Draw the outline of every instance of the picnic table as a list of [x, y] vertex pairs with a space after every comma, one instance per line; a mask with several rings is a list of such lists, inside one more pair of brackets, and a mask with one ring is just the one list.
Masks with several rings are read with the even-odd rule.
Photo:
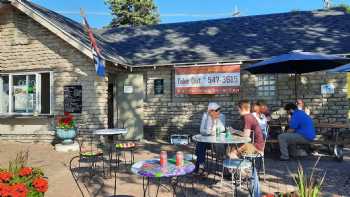
[[[344, 145], [350, 143], [350, 140], [345, 138], [344, 134], [348, 131], [350, 127], [348, 124], [340, 123], [315, 123], [316, 132], [316, 136], [315, 140], [311, 142], [311, 144], [326, 145], [328, 148], [329, 153], [335, 157], [338, 161], [342, 161], [343, 159], [343, 149]], [[268, 144], [273, 144], [278, 143], [278, 141], [276, 137], [278, 133], [275, 132], [280, 130], [280, 134], [281, 133], [285, 132], [285, 128], [287, 128], [288, 124], [286, 123], [272, 123], [274, 124], [269, 124], [270, 130], [272, 134], [272, 138], [269, 139], [265, 142]]]

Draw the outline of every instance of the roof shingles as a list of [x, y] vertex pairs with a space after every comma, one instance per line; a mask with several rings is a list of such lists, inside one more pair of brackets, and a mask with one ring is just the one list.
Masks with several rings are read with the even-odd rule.
[[[104, 56], [116, 59], [121, 62], [133, 65], [160, 65], [181, 63], [216, 62], [267, 58], [294, 50], [301, 50], [313, 52], [320, 52], [334, 54], [345, 54], [350, 52], [350, 15], [339, 9], [309, 11], [302, 11], [274, 14], [239, 17], [191, 22], [187, 22], [137, 27], [128, 27], [96, 30], [97, 38], [103, 49]], [[82, 25], [57, 13], [39, 6], [31, 2], [23, 1], [51, 21], [73, 36], [79, 38], [83, 43], [89, 44]]]

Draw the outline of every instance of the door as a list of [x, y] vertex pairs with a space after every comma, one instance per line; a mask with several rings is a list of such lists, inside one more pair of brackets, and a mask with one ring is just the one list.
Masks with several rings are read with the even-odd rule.
[[113, 98], [114, 100], [113, 87], [114, 87], [113, 83], [109, 83], [108, 86], [108, 102], [107, 100], [108, 104], [108, 128], [114, 128], [114, 107]]
[[144, 86], [143, 74], [135, 73], [122, 73], [117, 75], [116, 82], [116, 99], [115, 101], [117, 105], [115, 113], [116, 123], [115, 127], [124, 127], [128, 129], [128, 133], [124, 136], [128, 139], [143, 139], [143, 102], [145, 93]]

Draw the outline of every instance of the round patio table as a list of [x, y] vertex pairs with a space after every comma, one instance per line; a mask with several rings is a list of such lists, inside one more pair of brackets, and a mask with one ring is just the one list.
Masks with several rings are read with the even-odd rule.
[[251, 140], [251, 138], [247, 137], [242, 137], [235, 135], [230, 136], [232, 137], [227, 138], [222, 134], [221, 133], [220, 137], [212, 136], [204, 136], [200, 134], [197, 134], [192, 137], [193, 140], [197, 142], [207, 143], [212, 144], [240, 144], [249, 143]]
[[[113, 155], [114, 136], [118, 136], [124, 134], [125, 134], [128, 132], [126, 128], [112, 128], [110, 129], [98, 129], [94, 131], [93, 130], [93, 135], [95, 135], [111, 137], [113, 139], [108, 140], [109, 146], [108, 156], [109, 158], [109, 174], [110, 178], [112, 174], [111, 170]], [[116, 195], [116, 169], [114, 172], [114, 191], [114, 195]]]
[[[198, 143], [199, 142], [204, 143], [211, 144], [213, 150], [213, 144], [222, 144], [226, 146], [234, 145], [236, 146], [239, 144], [243, 144], [251, 142], [251, 138], [249, 137], [243, 137], [236, 135], [231, 135], [230, 137], [226, 137], [224, 133], [221, 133], [220, 136], [217, 137], [212, 135], [205, 136], [200, 134], [194, 135], [192, 138], [194, 141]], [[209, 156], [210, 155], [206, 154], [206, 168], [209, 174], [211, 172], [212, 168], [208, 161]], [[216, 166], [215, 170], [217, 170], [219, 166], [218, 165], [218, 157], [216, 157], [215, 160], [215, 166]], [[215, 158], [214, 157], [212, 152], [211, 158]], [[214, 179], [215, 181], [215, 177], [214, 175]]]
[[143, 196], [146, 197], [147, 188], [149, 191], [150, 179], [154, 179], [158, 180], [156, 196], [158, 196], [159, 187], [161, 186], [161, 178], [165, 178], [169, 179], [173, 190], [173, 194], [176, 195], [176, 189], [178, 184], [181, 180], [181, 178], [193, 172], [195, 168], [195, 166], [192, 162], [184, 160], [184, 164], [181, 168], [175, 165], [175, 159], [168, 159], [167, 167], [160, 167], [160, 159], [153, 159], [149, 160], [143, 160], [135, 163], [131, 168], [132, 172], [137, 175], [142, 176], [143, 180]]

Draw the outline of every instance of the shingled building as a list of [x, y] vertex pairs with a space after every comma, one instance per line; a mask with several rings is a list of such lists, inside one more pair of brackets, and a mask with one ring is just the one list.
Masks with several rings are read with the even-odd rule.
[[[239, 17], [138, 27], [125, 27], [110, 29], [99, 29], [94, 32], [107, 64], [107, 76], [101, 79], [96, 75], [88, 38], [83, 25], [59, 14], [26, 0], [1, 1], [0, 2], [0, 137], [4, 139], [33, 140], [50, 140], [54, 137], [55, 116], [63, 114], [66, 107], [75, 107], [80, 132], [90, 132], [96, 128], [119, 127], [129, 127], [128, 138], [165, 138], [171, 133], [197, 133], [201, 116], [210, 100], [218, 102], [222, 107], [229, 124], [233, 125], [238, 118], [235, 103], [242, 98], [266, 100], [273, 112], [273, 120], [278, 121], [283, 115], [282, 106], [286, 103], [294, 100], [294, 78], [289, 75], [251, 75], [241, 70], [248, 64], [294, 50], [300, 50], [347, 56], [350, 51], [350, 15], [342, 9], [307, 11], [295, 11], [286, 13]], [[301, 76], [298, 80], [298, 94], [311, 109], [312, 115], [317, 122], [347, 122], [348, 105], [346, 74], [327, 74], [322, 71]], [[238, 91], [219, 94], [178, 94], [175, 78], [177, 68], [221, 67], [227, 65], [240, 66]], [[71, 90], [82, 90], [82, 103], [78, 106], [65, 105], [65, 95]], [[334, 92], [322, 95], [321, 86], [325, 84], [331, 84], [334, 88]]]

